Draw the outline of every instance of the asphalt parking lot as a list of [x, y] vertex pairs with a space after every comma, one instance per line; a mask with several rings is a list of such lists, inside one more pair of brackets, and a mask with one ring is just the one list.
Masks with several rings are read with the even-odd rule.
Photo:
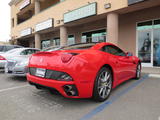
[[6, 75], [2, 72], [0, 72], [0, 120], [159, 120], [160, 114], [160, 79], [156, 78], [150, 78], [146, 75], [143, 75], [142, 79], [138, 81], [134, 80], [130, 80], [116, 88], [112, 93], [109, 99], [105, 102], [101, 103], [97, 103], [89, 99], [68, 99], [63, 97], [59, 95], [55, 95], [46, 90], [38, 90], [32, 86], [28, 85], [26, 79], [21, 77], [13, 77]]

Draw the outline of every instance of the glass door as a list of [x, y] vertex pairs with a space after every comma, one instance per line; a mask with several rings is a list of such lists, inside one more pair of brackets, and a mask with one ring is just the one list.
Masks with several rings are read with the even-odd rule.
[[160, 29], [154, 29], [153, 34], [153, 66], [156, 67], [160, 67]]
[[152, 67], [153, 65], [153, 59], [152, 55], [153, 57], [152, 50], [153, 52], [152, 48], [153, 50], [152, 43], [152, 29], [150, 30], [144, 30], [138, 31], [138, 56], [141, 60], [142, 62], [142, 66], [147, 67]]

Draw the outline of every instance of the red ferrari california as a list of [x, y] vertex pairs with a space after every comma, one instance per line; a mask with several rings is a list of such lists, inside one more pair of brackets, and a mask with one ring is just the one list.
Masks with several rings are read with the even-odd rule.
[[84, 43], [67, 46], [60, 49], [56, 51], [50, 52], [41, 52], [34, 54], [30, 59], [29, 66], [29, 72], [27, 75], [28, 82], [32, 85], [36, 86], [36, 88], [40, 88], [45, 87], [50, 89], [51, 88], [56, 90], [65, 97], [72, 98], [92, 98], [97, 101], [102, 101], [106, 100], [109, 96], [113, 88], [114, 88], [121, 83], [132, 78], [140, 79], [141, 73], [141, 63], [140, 59], [130, 53], [126, 53], [118, 47], [110, 43], [106, 43]]

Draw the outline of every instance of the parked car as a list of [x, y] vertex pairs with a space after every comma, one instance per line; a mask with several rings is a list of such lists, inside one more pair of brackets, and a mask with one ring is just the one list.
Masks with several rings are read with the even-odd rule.
[[32, 55], [28, 65], [29, 69], [29, 73], [27, 75], [27, 79], [30, 84], [35, 86], [39, 89], [44, 87], [49, 88], [54, 88], [65, 97], [72, 98], [93, 98], [97, 101], [102, 101], [106, 100], [109, 96], [113, 88], [114, 88], [121, 83], [129, 79], [134, 78], [139, 79], [141, 75], [141, 63], [140, 59], [130, 53], [125, 52], [118, 47], [113, 44], [109, 43], [88, 43], [84, 44], [79, 44], [67, 46], [58, 51], [50, 52], [40, 52], [36, 54]]
[[9, 54], [7, 52], [14, 49], [19, 48], [24, 48], [22, 46], [16, 45], [0, 45], [0, 69], [4, 69], [5, 63], [6, 65], [6, 59], [2, 56], [6, 56], [6, 54]]
[[25, 76], [27, 72], [27, 66], [29, 61], [29, 57], [33, 54], [40, 51], [39, 49], [31, 48], [18, 48], [13, 50], [12, 50], [8, 52], [8, 54], [4, 57], [8, 60], [6, 60], [5, 71], [6, 73], [16, 76]]
[[10, 50], [17, 48], [22, 48], [22, 46], [16, 45], [0, 45], [0, 54], [4, 53]]
[[48, 52], [52, 51], [55, 51], [61, 49], [63, 47], [57, 46], [53, 46], [46, 48], [41, 51], [50, 51]]

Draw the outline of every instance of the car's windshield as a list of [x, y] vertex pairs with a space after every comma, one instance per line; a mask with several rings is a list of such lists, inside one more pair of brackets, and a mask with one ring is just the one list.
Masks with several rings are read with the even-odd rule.
[[0, 46], [0, 52], [3, 52], [4, 50], [4, 46]]
[[79, 43], [81, 44], [77, 44], [66, 46], [61, 48], [60, 50], [66, 50], [79, 49], [88, 49], [95, 45], [97, 43]]

